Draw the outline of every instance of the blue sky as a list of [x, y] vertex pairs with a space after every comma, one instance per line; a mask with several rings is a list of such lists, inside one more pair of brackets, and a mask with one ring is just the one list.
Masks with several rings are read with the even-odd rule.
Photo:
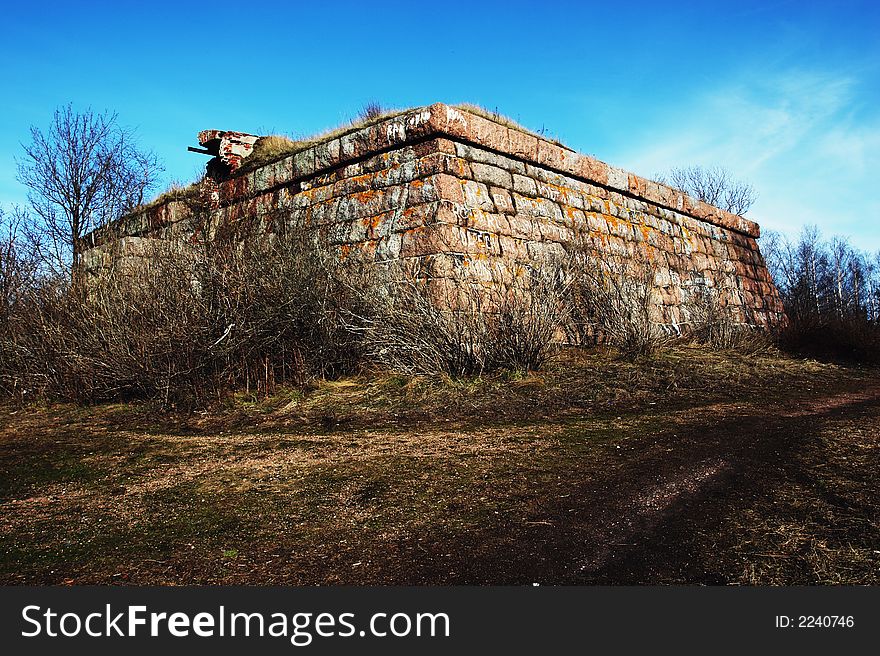
[[648, 177], [683, 164], [722, 165], [757, 188], [760, 197], [748, 215], [766, 227], [796, 234], [802, 224], [815, 223], [827, 234], [844, 234], [863, 249], [880, 250], [880, 2], [673, 2], [580, 3], [332, 2], [172, 3], [156, 0], [138, 3], [18, 3], [4, 7], [4, 37], [0, 42], [0, 88], [4, 89], [0, 127], [0, 204], [23, 203], [26, 192], [15, 179], [15, 162], [30, 125], [47, 126], [56, 105], [116, 110], [122, 124], [136, 127], [142, 144], [154, 150], [166, 165], [165, 182], [194, 180], [205, 163], [201, 156], [186, 152], [199, 130], [211, 127], [261, 133], [311, 134], [346, 121], [371, 99], [393, 108], [444, 102], [474, 102], [503, 113], [534, 129], [543, 128], [573, 148]]

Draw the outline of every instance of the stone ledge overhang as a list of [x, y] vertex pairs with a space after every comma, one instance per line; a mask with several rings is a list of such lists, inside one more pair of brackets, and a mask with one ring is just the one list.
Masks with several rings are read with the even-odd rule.
[[[466, 143], [635, 198], [753, 238], [760, 237], [760, 229], [757, 223], [690, 197], [682, 191], [633, 174], [524, 131], [483, 117], [462, 108], [437, 103], [432, 105], [413, 109], [366, 126], [332, 136], [252, 170], [236, 171], [219, 184], [220, 203], [225, 206], [299, 182], [377, 154], [434, 138], [443, 138]], [[93, 244], [104, 240], [113, 226], [126, 235], [125, 225], [133, 223], [166, 224], [179, 210], [180, 201], [171, 200], [157, 206], [135, 211], [104, 228], [100, 228], [83, 239]], [[137, 221], [138, 214], [151, 214], [145, 221]]]
[[[438, 137], [447, 137], [454, 141], [461, 141], [633, 197], [751, 237], [758, 237], [761, 232], [757, 223], [693, 198], [679, 190], [633, 174], [514, 127], [510, 127], [454, 106], [438, 103], [425, 107], [417, 108], [365, 127], [320, 142], [249, 173], [255, 179], [244, 183], [235, 175], [221, 184], [221, 198], [225, 204], [295, 181], [306, 179], [354, 160], [358, 160], [417, 141]], [[275, 167], [261, 175], [261, 170]]]
[[760, 236], [760, 229], [757, 223], [690, 197], [682, 191], [639, 176], [515, 128], [505, 126], [462, 109], [449, 106], [441, 103], [429, 106], [430, 123], [439, 133], [463, 140], [587, 182], [592, 183], [653, 204], [756, 238]]

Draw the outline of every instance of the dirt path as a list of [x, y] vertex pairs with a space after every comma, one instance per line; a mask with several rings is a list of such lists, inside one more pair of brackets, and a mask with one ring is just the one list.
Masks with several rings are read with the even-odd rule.
[[[572, 492], [554, 500], [546, 499], [527, 517], [481, 531], [455, 545], [459, 558], [440, 557], [451, 548], [447, 541], [437, 541], [423, 557], [416, 553], [412, 569], [421, 572], [406, 582], [442, 581], [449, 583], [604, 583], [625, 584], [675, 582], [714, 584], [731, 582], [732, 577], [719, 566], [724, 550], [743, 536], [730, 535], [729, 516], [748, 506], [773, 506], [794, 483], [813, 485], [824, 503], [834, 506], [839, 513], [864, 513], [865, 535], [860, 536], [880, 549], [880, 521], [877, 491], [861, 505], [833, 495], [814, 476], [811, 466], [823, 457], [822, 431], [844, 431], [854, 425], [868, 429], [874, 464], [880, 464], [880, 383], [859, 391], [809, 399], [792, 406], [769, 404], [754, 415], [754, 409], [725, 406], [701, 409], [674, 428], [658, 426], [657, 432], [621, 445], [621, 463], [608, 465], [598, 477], [584, 470], [571, 471]], [[872, 551], [874, 575], [880, 574], [880, 552]]]

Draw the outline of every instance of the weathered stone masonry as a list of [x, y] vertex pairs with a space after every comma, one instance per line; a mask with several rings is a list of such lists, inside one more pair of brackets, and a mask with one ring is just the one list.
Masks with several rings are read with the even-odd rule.
[[[504, 285], [523, 265], [549, 254], [560, 253], [575, 239], [601, 257], [648, 262], [653, 270], [658, 320], [674, 328], [687, 321], [681, 306], [694, 286], [709, 286], [743, 323], [769, 328], [783, 319], [782, 304], [758, 248], [759, 227], [755, 223], [693, 199], [679, 191], [629, 173], [546, 140], [455, 107], [435, 103], [329, 139], [249, 172], [246, 166], [221, 177], [212, 196], [211, 230], [221, 230], [249, 218], [268, 224], [278, 220], [311, 227], [344, 256], [356, 248], [379, 261], [405, 260], [430, 279], [440, 283], [462, 273], [487, 285]], [[168, 200], [122, 218], [116, 225], [93, 234], [83, 260], [93, 271], [111, 265], [114, 258], [144, 254], [145, 239], [197, 238], [185, 202]]]

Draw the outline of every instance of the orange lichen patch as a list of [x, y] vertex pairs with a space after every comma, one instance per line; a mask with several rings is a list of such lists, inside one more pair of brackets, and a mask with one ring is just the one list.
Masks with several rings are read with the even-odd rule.
[[461, 177], [465, 177], [469, 176], [470, 172], [467, 163], [463, 160], [457, 158], [453, 160], [449, 160], [450, 168], [455, 167], [454, 172], [457, 176]]
[[551, 199], [555, 202], [563, 204], [569, 204], [569, 194], [573, 191], [566, 187], [550, 183], [545, 183], [548, 188], [556, 192], [557, 196]]
[[375, 257], [376, 252], [378, 247], [378, 242], [373, 240], [367, 241], [358, 243], [354, 245], [360, 252], [361, 255], [365, 257]]
[[640, 196], [645, 196], [647, 192], [648, 182], [647, 180], [639, 176], [632, 174], [628, 174], [628, 185], [630, 192]]
[[361, 174], [347, 178], [346, 183], [358, 187], [369, 187], [371, 183], [374, 178], [374, 174]]
[[480, 183], [476, 184], [468, 180], [463, 180], [461, 181], [463, 189], [470, 189], [474, 195], [476, 200], [480, 201], [488, 199], [488, 190], [486, 186]]
[[379, 229], [387, 217], [387, 213], [363, 218], [362, 222], [367, 231], [368, 237], [374, 239], [379, 237]]
[[410, 182], [410, 185], [415, 188], [419, 188], [423, 186], [425, 184], [424, 180], [419, 179], [415, 179]]
[[376, 195], [376, 192], [370, 189], [362, 191], [353, 193], [351, 196], [357, 200], [362, 203], [366, 203], [373, 199]]
[[339, 251], [341, 259], [345, 259], [349, 256], [351, 249], [351, 244], [341, 244], [339, 247]]

